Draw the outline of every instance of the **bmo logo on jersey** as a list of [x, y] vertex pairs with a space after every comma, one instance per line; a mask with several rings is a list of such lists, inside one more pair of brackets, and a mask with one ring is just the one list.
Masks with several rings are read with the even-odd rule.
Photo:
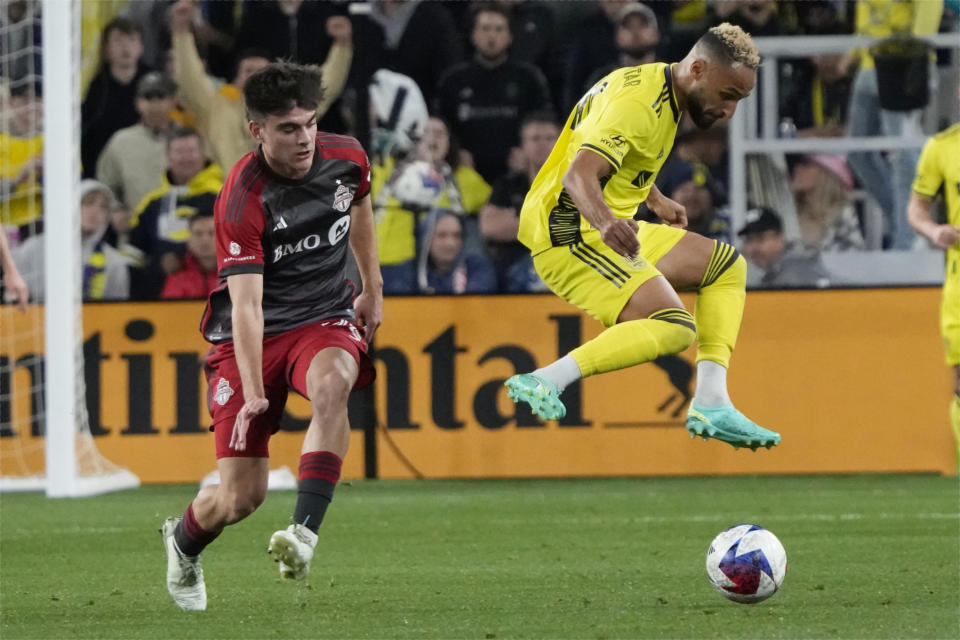
[[274, 253], [273, 262], [275, 263], [285, 257], [305, 251], [317, 249], [320, 245], [320, 234], [312, 234], [292, 244], [281, 244], [274, 249]]
[[[288, 243], [281, 244], [274, 249], [273, 258], [273, 262], [275, 263], [283, 258], [306, 251], [313, 251], [321, 246], [321, 234], [311, 234], [301, 239], [294, 244]], [[348, 234], [351, 220], [350, 215], [345, 215], [334, 222], [331, 226], [328, 233], [328, 246], [333, 247], [345, 238]]]

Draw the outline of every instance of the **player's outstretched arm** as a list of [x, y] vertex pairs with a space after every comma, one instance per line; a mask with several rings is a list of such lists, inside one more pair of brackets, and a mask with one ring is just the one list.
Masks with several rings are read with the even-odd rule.
[[382, 295], [383, 283], [378, 258], [374, 216], [369, 193], [351, 207], [351, 217], [350, 245], [356, 259], [362, 282], [362, 290], [354, 303], [358, 323], [364, 327], [367, 343], [372, 342], [374, 335], [382, 320], [383, 299]]
[[17, 308], [22, 312], [26, 312], [29, 294], [27, 285], [20, 273], [13, 259], [7, 240], [6, 234], [0, 226], [0, 263], [3, 269], [5, 288], [12, 293], [17, 303]]
[[638, 225], [631, 219], [619, 218], [614, 215], [604, 200], [600, 180], [612, 172], [613, 167], [602, 155], [586, 149], [580, 149], [562, 179], [563, 187], [570, 196], [579, 211], [593, 227], [600, 231], [603, 242], [619, 254], [627, 258], [635, 258], [641, 246], [637, 236]]
[[910, 226], [918, 233], [924, 236], [941, 249], [948, 249], [960, 241], [960, 229], [949, 224], [939, 224], [934, 221], [931, 212], [932, 200], [913, 192], [911, 196], [907, 210], [907, 216]]
[[262, 355], [264, 326], [262, 305], [263, 275], [255, 273], [244, 273], [227, 276], [227, 281], [232, 307], [232, 326], [235, 355], [243, 389], [243, 393], [245, 402], [237, 416], [231, 438], [230, 446], [240, 452], [246, 449], [246, 435], [253, 418], [265, 412], [269, 406], [265, 395], [262, 372]]

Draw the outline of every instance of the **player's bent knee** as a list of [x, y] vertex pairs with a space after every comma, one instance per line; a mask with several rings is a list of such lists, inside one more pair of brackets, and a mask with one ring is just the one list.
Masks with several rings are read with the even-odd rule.
[[650, 314], [649, 319], [664, 323], [658, 333], [658, 338], [660, 355], [668, 355], [678, 353], [690, 347], [696, 339], [696, 326], [693, 316], [683, 308], [669, 308]]
[[332, 371], [323, 375], [318, 381], [318, 385], [311, 399], [311, 403], [315, 410], [323, 410], [346, 403], [354, 383], [343, 371]]
[[690, 347], [696, 340], [696, 331], [685, 327], [678, 327], [668, 335], [670, 339], [664, 345], [667, 354], [675, 354], [683, 351]]
[[726, 243], [717, 241], [702, 280], [700, 288], [708, 287], [716, 283], [726, 287], [734, 286], [740, 288], [745, 288], [747, 275], [747, 265], [746, 261], [736, 248]]
[[745, 287], [747, 276], [747, 263], [744, 257], [738, 253], [736, 259], [729, 269], [731, 279], [738, 283], [742, 283]]

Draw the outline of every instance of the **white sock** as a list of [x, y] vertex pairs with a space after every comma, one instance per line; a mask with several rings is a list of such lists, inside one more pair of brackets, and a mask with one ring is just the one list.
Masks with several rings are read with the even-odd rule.
[[574, 382], [580, 379], [582, 376], [578, 363], [569, 355], [565, 356], [542, 368], [535, 370], [533, 373], [555, 384], [562, 390]]
[[716, 407], [731, 403], [727, 390], [726, 378], [727, 369], [718, 363], [707, 360], [702, 360], [697, 363], [697, 381], [694, 399], [698, 405], [706, 407]]

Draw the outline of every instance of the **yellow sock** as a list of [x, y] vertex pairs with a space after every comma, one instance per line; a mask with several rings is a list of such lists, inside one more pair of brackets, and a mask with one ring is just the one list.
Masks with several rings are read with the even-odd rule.
[[745, 260], [733, 246], [717, 241], [709, 263], [700, 286], [694, 313], [698, 334], [698, 344], [697, 361], [710, 360], [727, 367], [737, 338], [742, 317], [745, 300], [746, 273], [747, 269]]
[[653, 360], [662, 355], [675, 354], [687, 348], [696, 338], [696, 329], [693, 317], [686, 310], [679, 308], [669, 308], [656, 312], [647, 318], [620, 323], [608, 328], [596, 337], [570, 352], [584, 377], [609, 371], [617, 370]]
[[951, 425], [955, 438], [955, 442], [957, 449], [958, 471], [960, 473], [960, 395], [954, 395], [951, 402], [949, 410]]

